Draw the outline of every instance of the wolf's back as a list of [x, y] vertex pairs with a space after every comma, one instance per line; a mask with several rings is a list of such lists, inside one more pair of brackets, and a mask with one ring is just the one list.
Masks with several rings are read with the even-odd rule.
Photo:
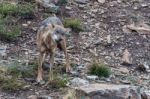
[[62, 22], [61, 21], [58, 17], [48, 17], [48, 18], [42, 21], [40, 25], [47, 25], [51, 23], [52, 24], [60, 25], [63, 26]]

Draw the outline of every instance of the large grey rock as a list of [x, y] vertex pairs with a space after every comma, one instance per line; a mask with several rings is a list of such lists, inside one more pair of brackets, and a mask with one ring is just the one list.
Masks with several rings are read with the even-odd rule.
[[59, 9], [59, 6], [55, 5], [52, 0], [36, 0], [36, 2], [45, 8], [47, 8], [50, 12], [57, 13]]
[[121, 85], [105, 84], [90, 84], [86, 86], [81, 86], [77, 88], [76, 95], [77, 93], [79, 98], [84, 97], [84, 99], [141, 99], [140, 91], [139, 91], [138, 87], [126, 85]]
[[55, 17], [49, 17], [42, 21], [40, 25], [46, 25], [50, 23], [53, 24], [59, 25], [63, 25], [60, 19], [59, 18], [54, 16]]
[[71, 86], [75, 87], [87, 85], [90, 83], [88, 81], [77, 77], [78, 78], [75, 78], [70, 81], [71, 85]]

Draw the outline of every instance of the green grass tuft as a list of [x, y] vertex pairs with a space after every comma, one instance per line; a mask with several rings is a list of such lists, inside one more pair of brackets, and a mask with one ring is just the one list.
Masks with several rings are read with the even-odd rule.
[[2, 17], [7, 17], [5, 16], [10, 15], [16, 13], [17, 9], [17, 6], [9, 3], [0, 3], [0, 14], [4, 16]]
[[65, 75], [63, 78], [59, 76], [58, 75], [58, 74], [53, 72], [53, 76], [54, 78], [52, 82], [51, 82], [49, 86], [52, 88], [56, 88], [57, 89], [61, 88], [66, 87], [67, 81], [68, 83], [68, 79]]
[[15, 78], [11, 78], [3, 76], [0, 76], [0, 86], [1, 84], [0, 89], [1, 89], [5, 91], [16, 91], [22, 89], [25, 84], [26, 83], [24, 83], [20, 81]]
[[83, 28], [82, 28], [80, 20], [76, 19], [67, 19], [65, 20], [64, 21], [64, 26], [68, 28], [69, 28], [73, 29], [71, 30], [77, 33], [80, 33], [78, 32], [83, 31]]
[[32, 64], [34, 65], [24, 66], [20, 65], [16, 65], [10, 66], [7, 70], [7, 74], [12, 75], [14, 77], [28, 78], [34, 77], [35, 76], [36, 68], [35, 70], [36, 66], [37, 65]]
[[17, 22], [13, 20], [15, 19], [15, 18], [8, 16], [4, 18], [1, 18], [0, 21], [0, 39], [8, 41], [12, 41], [16, 40], [17, 37], [20, 36], [21, 32], [21, 29], [19, 25], [15, 23]]
[[96, 75], [100, 77], [109, 77], [109, 76], [111, 73], [111, 71], [109, 67], [103, 64], [102, 64], [95, 63], [91, 65], [89, 69], [89, 73], [93, 75]]

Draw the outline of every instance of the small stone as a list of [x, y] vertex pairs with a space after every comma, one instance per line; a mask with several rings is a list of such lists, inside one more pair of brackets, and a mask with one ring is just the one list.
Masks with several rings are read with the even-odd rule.
[[126, 68], [121, 67], [120, 69], [119, 67], [119, 71], [124, 74], [129, 74], [129, 70]]
[[105, 4], [105, 0], [98, 0], [98, 2], [103, 4], [104, 2]]
[[110, 44], [111, 44], [111, 35], [108, 35], [107, 38], [107, 43]]
[[122, 59], [123, 63], [121, 64], [126, 65], [131, 65], [132, 64], [131, 61], [131, 56], [128, 50], [126, 48], [125, 51], [124, 51]]
[[98, 76], [94, 75], [89, 75], [91, 76], [87, 76], [85, 77], [89, 80], [97, 80], [98, 78]]
[[76, 3], [82, 4], [86, 4], [90, 1], [88, 0], [75, 0]]
[[23, 89], [27, 89], [31, 87], [31, 85], [27, 85], [23, 87]]
[[79, 76], [79, 73], [76, 71], [71, 71], [70, 73], [74, 76]]
[[45, 96], [47, 95], [43, 96], [39, 96], [38, 99], [53, 99], [49, 96]]
[[121, 83], [126, 84], [130, 84], [130, 81], [126, 80], [121, 80]]
[[26, 99], [37, 99], [39, 98], [35, 95], [31, 95]]
[[144, 3], [140, 5], [143, 7], [148, 7], [148, 4]]
[[5, 59], [7, 57], [7, 53], [6, 52], [7, 46], [0, 46], [0, 58]]
[[27, 27], [29, 25], [27, 24], [22, 24], [22, 26]]
[[87, 85], [90, 83], [88, 81], [80, 78], [75, 78], [70, 81], [71, 85], [71, 86], [75, 87]]

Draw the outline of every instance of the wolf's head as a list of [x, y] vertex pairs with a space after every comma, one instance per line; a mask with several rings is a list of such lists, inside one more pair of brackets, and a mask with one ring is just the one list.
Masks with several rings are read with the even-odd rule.
[[57, 35], [63, 35], [61, 36], [68, 35], [69, 35], [71, 31], [71, 29], [69, 28], [64, 28], [63, 26], [52, 24], [53, 30], [54, 30], [53, 33]]

